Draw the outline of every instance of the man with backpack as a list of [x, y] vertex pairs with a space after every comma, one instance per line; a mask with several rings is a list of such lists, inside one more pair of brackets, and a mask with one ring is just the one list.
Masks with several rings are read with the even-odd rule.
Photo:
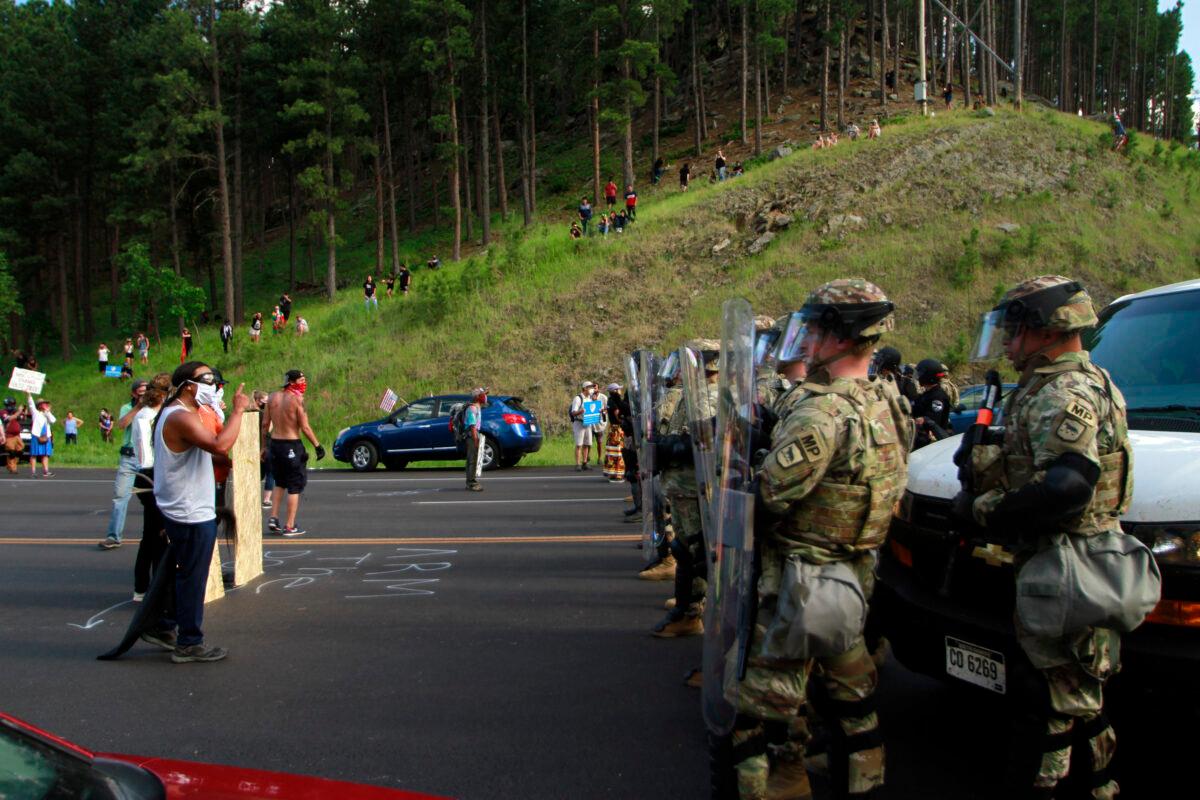
[[590, 470], [589, 461], [592, 438], [592, 426], [584, 423], [584, 404], [592, 399], [595, 392], [595, 385], [591, 380], [583, 382], [580, 393], [573, 398], [568, 415], [572, 423], [575, 448], [575, 471]]
[[471, 392], [471, 402], [464, 404], [456, 416], [454, 423], [456, 435], [464, 441], [466, 446], [466, 462], [465, 466], [466, 490], [478, 492], [483, 490], [479, 482], [481, 470], [482, 436], [480, 432], [482, 409], [487, 403], [486, 388], [478, 387]]

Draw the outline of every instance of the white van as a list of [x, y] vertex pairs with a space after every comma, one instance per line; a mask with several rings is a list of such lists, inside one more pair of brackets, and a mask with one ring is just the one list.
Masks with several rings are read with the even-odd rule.
[[[1102, 311], [1098, 327], [1084, 338], [1093, 361], [1108, 370], [1126, 398], [1134, 459], [1134, 497], [1121, 526], [1151, 546], [1163, 574], [1162, 601], [1146, 623], [1122, 641], [1123, 681], [1169, 681], [1200, 701], [1195, 675], [1200, 674], [1200, 279], [1122, 297]], [[1014, 684], [1013, 666], [1023, 663], [1013, 632], [1014, 579], [1011, 553], [979, 532], [962, 535], [951, 531], [950, 502], [960, 488], [952, 458], [960, 440], [955, 436], [912, 453], [907, 490], [881, 559], [879, 584], [873, 606], [873, 621], [889, 639], [896, 657], [910, 669], [938, 677], [961, 681], [998, 694], [1009, 694]]]

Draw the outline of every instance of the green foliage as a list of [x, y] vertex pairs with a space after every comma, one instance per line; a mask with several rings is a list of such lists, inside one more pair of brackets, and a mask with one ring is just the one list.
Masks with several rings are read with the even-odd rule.
[[979, 242], [980, 232], [978, 228], [972, 228], [970, 233], [966, 238], [962, 239], [963, 253], [951, 263], [948, 272], [948, 280], [952, 286], [959, 289], [967, 287], [973, 283], [977, 273], [982, 265], [982, 259]]
[[10, 314], [22, 315], [24, 311], [23, 305], [20, 301], [17, 285], [12, 273], [5, 253], [0, 250], [0, 315], [6, 316]]
[[125, 316], [125, 322], [132, 327], [139, 327], [143, 320], [154, 322], [162, 318], [182, 318], [186, 320], [195, 320], [205, 306], [205, 293], [169, 269], [156, 267], [151, 264], [147, 247], [142, 243], [133, 243], [125, 247], [118, 257], [121, 268], [125, 275], [121, 290], [122, 306]]
[[968, 359], [969, 347], [967, 336], [965, 333], [959, 332], [956, 336], [952, 345], [942, 353], [939, 360], [953, 370], [967, 363]]
[[1164, 220], [1169, 220], [1173, 218], [1175, 214], [1175, 210], [1174, 207], [1169, 200], [1164, 199], [1158, 211], [1160, 218]]
[[1026, 229], [1026, 235], [1022, 250], [1024, 256], [1029, 257], [1034, 256], [1042, 244], [1044, 238], [1041, 226], [1036, 223], [1032, 223]]

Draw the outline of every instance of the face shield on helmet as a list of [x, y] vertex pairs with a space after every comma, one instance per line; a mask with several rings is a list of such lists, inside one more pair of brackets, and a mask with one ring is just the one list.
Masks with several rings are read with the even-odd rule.
[[781, 335], [781, 330], [774, 328], [756, 333], [754, 347], [754, 366], [757, 368], [773, 362], [774, 352], [775, 347]]
[[1004, 356], [1004, 343], [1009, 334], [1005, 329], [1004, 318], [1004, 312], [1000, 310], [993, 310], [982, 315], [975, 344], [970, 354], [969, 360], [973, 362], [982, 362], [996, 359]]
[[781, 366], [803, 360], [800, 345], [807, 332], [807, 323], [812, 316], [802, 310], [790, 313], [771, 357], [777, 365]]
[[664, 384], [669, 384], [675, 380], [679, 374], [679, 363], [677, 351], [671, 351], [663, 361], [658, 372], [658, 379]]

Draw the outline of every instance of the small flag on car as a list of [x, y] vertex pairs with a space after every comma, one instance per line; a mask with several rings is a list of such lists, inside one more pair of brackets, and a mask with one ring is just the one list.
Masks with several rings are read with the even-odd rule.
[[399, 397], [388, 387], [383, 395], [380, 404], [380, 408], [386, 412], [390, 413], [393, 409]]

